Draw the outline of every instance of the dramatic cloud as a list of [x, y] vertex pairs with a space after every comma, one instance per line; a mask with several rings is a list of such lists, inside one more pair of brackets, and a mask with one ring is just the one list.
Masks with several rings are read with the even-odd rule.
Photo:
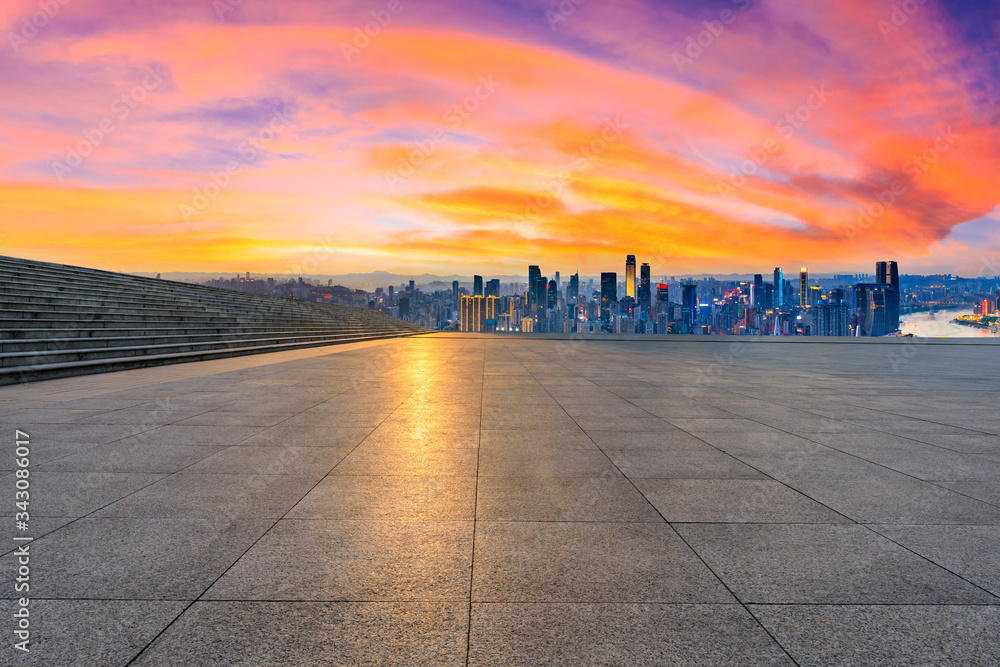
[[8, 42], [0, 54], [0, 221], [3, 253], [127, 270], [220, 270], [291, 271], [307, 257], [318, 258], [317, 273], [375, 270], [522, 272], [526, 263], [560, 264], [561, 270], [593, 272], [619, 265], [624, 253], [640, 255], [660, 274], [753, 271], [807, 263], [814, 271], [868, 269], [875, 259], [898, 259], [906, 270], [976, 273], [1000, 248], [995, 228], [1000, 195], [1000, 96], [998, 92], [1000, 11], [988, 3], [923, 0], [889, 3], [848, 0], [804, 4], [788, 0], [488, 2], [429, 1], [252, 3], [229, 0], [143, 4], [126, 1], [8, 2], [0, 12]]

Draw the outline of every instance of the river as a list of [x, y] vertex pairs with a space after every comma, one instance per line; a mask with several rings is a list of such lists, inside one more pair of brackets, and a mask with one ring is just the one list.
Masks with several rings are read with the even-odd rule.
[[916, 336], [925, 337], [997, 337], [987, 329], [956, 324], [950, 321], [960, 315], [973, 313], [972, 307], [963, 307], [934, 311], [933, 318], [930, 312], [920, 312], [901, 315], [901, 330], [903, 334], [911, 333]]

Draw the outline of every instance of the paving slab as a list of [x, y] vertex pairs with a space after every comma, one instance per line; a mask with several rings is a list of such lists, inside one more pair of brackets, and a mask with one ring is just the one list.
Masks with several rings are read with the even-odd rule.
[[995, 604], [1000, 600], [957, 576], [860, 525], [730, 524], [677, 524], [676, 529], [690, 546], [744, 603], [771, 603], [854, 604], [877, 603], [913, 604]]
[[[27, 653], [14, 648], [12, 641], [4, 641], [0, 646], [0, 663], [7, 665], [20, 665], [43, 667], [89, 664], [110, 667], [125, 667], [164, 629], [186, 608], [188, 602], [135, 600], [64, 600], [36, 599], [29, 606], [31, 617], [31, 639]], [[0, 625], [5, 638], [14, 637], [15, 621], [13, 615], [19, 608], [16, 601], [0, 601], [3, 619]]]
[[651, 604], [477, 603], [473, 605], [469, 665], [516, 665], [526, 667], [538, 665], [594, 666], [619, 665], [713, 665], [739, 667], [747, 665], [794, 665], [782, 649], [741, 606], [733, 604], [700, 605], [684, 604], [660, 605]]
[[201, 601], [195, 603], [132, 664], [148, 667], [182, 665], [213, 667], [257, 665], [430, 665], [445, 667], [465, 665], [468, 633], [468, 604], [457, 603], [411, 602], [366, 602], [362, 603]]
[[479, 602], [683, 602], [728, 603], [734, 600], [721, 583], [666, 523], [576, 522], [483, 522], [477, 525], [472, 600]]
[[974, 665], [986, 667], [1000, 664], [1000, 606], [916, 605], [748, 605], [749, 610], [800, 665], [831, 667], [846, 665]]
[[[300, 664], [515, 665], [724, 664], [1000, 664], [997, 620], [1000, 592], [995, 555], [1000, 548], [1000, 452], [996, 346], [931, 342], [901, 370], [889, 363], [895, 341], [749, 341], [591, 338], [581, 344], [527, 337], [439, 335], [139, 370], [0, 388], [1, 429], [31, 432], [30, 530], [16, 529], [13, 504], [1, 513], [0, 567], [8, 581], [16, 575], [15, 537], [30, 536], [35, 642], [29, 664], [172, 665]], [[15, 490], [15, 456], [0, 457], [0, 489]], [[10, 608], [13, 586], [0, 593], [0, 603]], [[720, 369], [719, 354], [734, 360]]]
[[471, 521], [348, 521], [284, 519], [280, 521], [235, 564], [205, 595], [205, 599], [238, 600], [415, 601], [468, 600], [472, 554], [473, 525]]

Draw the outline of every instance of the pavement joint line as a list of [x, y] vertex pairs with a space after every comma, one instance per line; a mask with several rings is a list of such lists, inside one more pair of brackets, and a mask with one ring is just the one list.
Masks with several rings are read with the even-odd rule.
[[[736, 593], [685, 538], [641, 490], [635, 484], [634, 480], [623, 473], [618, 465], [611, 459], [600, 445], [584, 430], [591, 442], [598, 448], [615, 469], [627, 479], [634, 490], [644, 499], [651, 509], [657, 513], [675, 535], [715, 578], [720, 584], [755, 622], [760, 629], [779, 647], [793, 664], [798, 666], [799, 662], [794, 658], [788, 648], [784, 646], [764, 624], [747, 608], [746, 604]], [[633, 403], [628, 398], [620, 397], [629, 402]]]

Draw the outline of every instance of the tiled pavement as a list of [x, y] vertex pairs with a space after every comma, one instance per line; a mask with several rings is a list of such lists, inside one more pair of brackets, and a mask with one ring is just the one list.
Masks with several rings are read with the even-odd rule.
[[[70, 379], [0, 389], [4, 438], [0, 489], [4, 501], [1, 665], [505, 665], [1000, 664], [1000, 346], [739, 341], [615, 342], [433, 336]], [[13, 428], [31, 434], [31, 653], [12, 649], [15, 567]]]

